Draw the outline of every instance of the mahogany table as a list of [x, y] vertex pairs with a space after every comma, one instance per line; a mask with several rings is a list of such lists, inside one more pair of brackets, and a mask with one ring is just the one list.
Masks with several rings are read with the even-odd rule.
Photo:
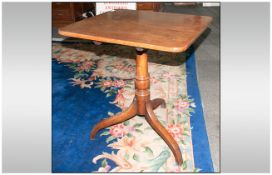
[[146, 49], [150, 49], [169, 52], [182, 52], [188, 49], [188, 48], [208, 26], [212, 19], [211, 17], [169, 13], [144, 11], [124, 10], [118, 10], [113, 12], [109, 12], [71, 24], [65, 27], [59, 29], [59, 33], [65, 36], [97, 41], [124, 45], [136, 47], [136, 67], [135, 88], [136, 90], [134, 99], [131, 105], [126, 110], [121, 113], [103, 120], [96, 125], [91, 132], [90, 136], [92, 140], [98, 131], [102, 129], [125, 121], [132, 118], [136, 115], [143, 116], [151, 126], [165, 141], [173, 153], [176, 160], [177, 164], [181, 165], [183, 162], [181, 152], [177, 143], [159, 121], [156, 117], [153, 111], [155, 109], [160, 105], [165, 106], [165, 100], [159, 98], [150, 100], [150, 80], [148, 70], [148, 59]]

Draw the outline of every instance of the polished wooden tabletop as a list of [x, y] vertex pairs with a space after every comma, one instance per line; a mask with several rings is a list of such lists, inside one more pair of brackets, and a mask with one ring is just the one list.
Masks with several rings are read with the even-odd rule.
[[66, 36], [109, 43], [118, 44], [149, 49], [171, 52], [182, 52], [188, 49], [188, 48], [208, 26], [208, 24], [212, 21], [212, 17], [170, 13], [145, 11], [127, 10], [116, 10], [118, 11], [109, 12], [77, 22], [59, 29], [59, 34]]

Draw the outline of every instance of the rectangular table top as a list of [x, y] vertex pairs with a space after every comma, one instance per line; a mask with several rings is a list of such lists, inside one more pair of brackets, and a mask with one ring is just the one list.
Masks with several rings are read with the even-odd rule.
[[118, 10], [111, 12], [109, 12], [74, 23], [59, 29], [59, 34], [66, 36], [109, 43], [118, 44], [142, 48], [171, 52], [182, 52], [188, 49], [191, 45], [208, 26], [208, 24], [212, 21], [212, 17], [170, 13], [145, 11], [127, 10]]

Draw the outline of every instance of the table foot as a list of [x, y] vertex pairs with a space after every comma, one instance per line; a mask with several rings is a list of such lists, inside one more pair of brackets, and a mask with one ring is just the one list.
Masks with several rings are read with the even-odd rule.
[[174, 156], [178, 165], [182, 165], [183, 161], [182, 159], [182, 155], [180, 151], [179, 147], [177, 143], [171, 135], [163, 126], [156, 117], [153, 111], [153, 106], [152, 101], [148, 101], [147, 103], [146, 101], [146, 113], [145, 117], [147, 121], [150, 125], [163, 139], [167, 144], [173, 153]]
[[124, 111], [119, 114], [115, 115], [103, 120], [97, 124], [95, 126], [91, 132], [90, 137], [92, 139], [94, 139], [95, 136], [98, 131], [102, 129], [116, 124], [121, 123], [133, 117], [137, 114], [137, 109], [136, 100], [134, 99], [131, 105]]

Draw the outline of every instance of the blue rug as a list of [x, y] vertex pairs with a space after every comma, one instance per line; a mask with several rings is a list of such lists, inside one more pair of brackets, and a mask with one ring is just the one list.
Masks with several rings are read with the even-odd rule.
[[[120, 112], [125, 105], [120, 100], [116, 102], [117, 96], [122, 95], [120, 90], [123, 82], [120, 78], [121, 72], [119, 78], [106, 78], [100, 75], [98, 69], [103, 51], [108, 52], [107, 48], [117, 47], [109, 45], [93, 46], [90, 44], [57, 44], [53, 48], [52, 71], [52, 172], [57, 173], [87, 173], [99, 171], [102, 172], [110, 171], [114, 169], [121, 171], [121, 165], [117, 165], [114, 158], [106, 158], [104, 153], [118, 155], [118, 149], [113, 149], [109, 144], [121, 138], [109, 137], [109, 133], [114, 129], [103, 130], [98, 133], [95, 140], [89, 140], [89, 134], [94, 125], [110, 114]], [[190, 139], [192, 143], [193, 157], [193, 163], [181, 166], [186, 172], [186, 168], [191, 166], [196, 168], [187, 171], [202, 172], [213, 172], [213, 166], [211, 158], [209, 145], [198, 86], [195, 67], [195, 57], [193, 53], [189, 53], [184, 63], [186, 66], [186, 80], [188, 97], [194, 101], [195, 108], [188, 112], [190, 115]], [[95, 53], [92, 57], [96, 57], [92, 62], [88, 61], [83, 61], [88, 54], [98, 48], [100, 49], [99, 53]], [[104, 89], [101, 85], [101, 78], [105, 82], [117, 82], [117, 85]], [[164, 165], [157, 166], [146, 172], [152, 172], [154, 171], [163, 172]], [[155, 161], [156, 154], [156, 150], [150, 151], [149, 147], [145, 147], [145, 152], [151, 152]], [[139, 157], [133, 154], [133, 158], [127, 158], [133, 163], [138, 161]], [[82, 49], [79, 54], [74, 56], [78, 49], [91, 47], [91, 49]], [[115, 55], [111, 55], [112, 59], [118, 59], [118, 51]], [[134, 53], [123, 53], [135, 57]], [[78, 59], [76, 62], [69, 58], [75, 57]], [[180, 172], [171, 169], [166, 172]], [[60, 59], [62, 54], [66, 54], [64, 59]], [[95, 72], [97, 76], [90, 76]], [[158, 67], [158, 62], [153, 68]], [[103, 75], [108, 75], [107, 70]], [[129, 139], [130, 133], [126, 133]], [[130, 71], [130, 68], [123, 71]], [[123, 47], [121, 52], [125, 52]], [[161, 61], [163, 65], [166, 62]], [[140, 128], [135, 124], [133, 126]], [[105, 158], [99, 159], [99, 156]], [[94, 161], [96, 156], [98, 160]], [[71, 52], [67, 52], [70, 48]], [[177, 57], [176, 61], [180, 61]], [[126, 79], [128, 75], [124, 75]], [[108, 57], [104, 55], [103, 58]], [[107, 69], [109, 67], [102, 67]]]

